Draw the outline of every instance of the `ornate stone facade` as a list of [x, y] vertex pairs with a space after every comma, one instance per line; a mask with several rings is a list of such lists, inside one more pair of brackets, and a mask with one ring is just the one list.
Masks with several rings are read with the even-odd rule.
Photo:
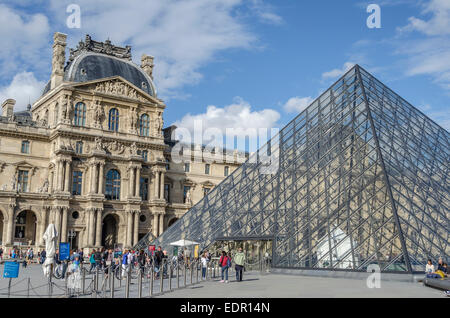
[[[42, 236], [48, 224], [54, 223], [60, 234], [60, 241], [71, 242], [73, 247], [90, 249], [96, 247], [131, 247], [149, 231], [158, 236], [179, 217], [238, 166], [239, 160], [229, 164], [210, 164], [209, 174], [205, 173], [205, 161], [190, 163], [189, 169], [182, 163], [173, 163], [170, 156], [172, 141], [163, 135], [163, 112], [166, 106], [162, 101], [134, 84], [122, 74], [86, 81], [65, 81], [63, 71], [73, 68], [71, 63], [76, 56], [90, 51], [111, 56], [130, 65], [131, 49], [112, 46], [108, 41], [104, 43], [92, 41], [89, 37], [72, 52], [68, 65], [64, 67], [65, 35], [56, 32], [54, 39], [52, 65], [52, 78], [43, 96], [37, 100], [28, 112], [13, 113], [14, 101], [9, 99], [3, 103], [0, 121], [0, 233], [1, 245], [8, 250], [12, 245], [40, 249], [44, 247]], [[141, 67], [134, 65], [149, 81], [153, 67], [153, 58], [145, 56]], [[81, 69], [88, 74], [93, 70]]]

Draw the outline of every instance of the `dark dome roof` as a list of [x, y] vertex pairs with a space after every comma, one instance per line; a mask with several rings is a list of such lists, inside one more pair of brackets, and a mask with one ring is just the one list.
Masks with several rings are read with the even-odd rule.
[[[133, 63], [133, 62], [99, 53], [85, 52], [74, 58], [65, 68], [64, 81], [77, 82], [85, 82], [109, 77], [116, 76], [120, 76], [130, 82], [150, 95], [156, 97], [155, 87], [151, 79], [140, 67]], [[44, 87], [43, 96], [50, 90], [50, 82]]]
[[130, 82], [150, 95], [155, 96], [153, 83], [150, 78], [141, 68], [130, 61], [98, 53], [86, 52], [86, 53], [78, 55], [71, 63], [66, 66], [65, 71], [64, 80], [74, 82], [83, 82], [115, 76], [120, 76]]

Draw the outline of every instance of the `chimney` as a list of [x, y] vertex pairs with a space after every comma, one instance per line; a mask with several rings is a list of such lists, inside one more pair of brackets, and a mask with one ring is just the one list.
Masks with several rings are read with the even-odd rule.
[[154, 58], [155, 57], [144, 54], [143, 54], [141, 58], [141, 67], [144, 71], [145, 73], [149, 75], [152, 80], [153, 78], [153, 77], [152, 73], [154, 65], [153, 62]]
[[2, 116], [6, 117], [10, 117], [13, 116], [14, 110], [14, 106], [16, 103], [17, 102], [13, 99], [7, 99], [2, 105]]
[[65, 53], [67, 35], [57, 32], [54, 35], [52, 62], [51, 85], [50, 90], [56, 87], [63, 82], [64, 73]]

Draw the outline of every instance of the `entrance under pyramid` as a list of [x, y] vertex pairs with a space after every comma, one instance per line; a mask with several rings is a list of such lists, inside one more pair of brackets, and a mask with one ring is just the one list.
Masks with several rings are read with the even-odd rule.
[[436, 262], [439, 257], [447, 259], [450, 254], [449, 239], [449, 178], [450, 146], [449, 133], [359, 66], [357, 64], [279, 132], [279, 134], [254, 154], [275, 153], [278, 168], [269, 174], [261, 172], [264, 164], [250, 159], [211, 191], [181, 218], [156, 239], [143, 238], [136, 247], [143, 248], [151, 244], [171, 250], [170, 243], [182, 239], [191, 240], [200, 243], [200, 250], [210, 248], [219, 242], [267, 242], [273, 268], [290, 268], [365, 271], [370, 264], [377, 264], [383, 272], [423, 272], [428, 258]]

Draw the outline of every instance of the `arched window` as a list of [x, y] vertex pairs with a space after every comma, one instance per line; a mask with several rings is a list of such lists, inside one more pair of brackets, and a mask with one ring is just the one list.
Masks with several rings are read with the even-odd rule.
[[74, 125], [77, 126], [85, 126], [86, 116], [86, 105], [83, 103], [80, 102], [75, 105], [74, 118]]
[[149, 136], [149, 129], [150, 123], [149, 116], [146, 114], [142, 114], [140, 118], [140, 135], [143, 136]]
[[111, 200], [120, 200], [120, 185], [121, 183], [120, 174], [117, 170], [113, 169], [109, 170], [106, 176], [106, 186], [105, 195], [106, 199]]
[[109, 112], [109, 130], [112, 131], [118, 131], [119, 123], [119, 112], [116, 108], [112, 108]]

